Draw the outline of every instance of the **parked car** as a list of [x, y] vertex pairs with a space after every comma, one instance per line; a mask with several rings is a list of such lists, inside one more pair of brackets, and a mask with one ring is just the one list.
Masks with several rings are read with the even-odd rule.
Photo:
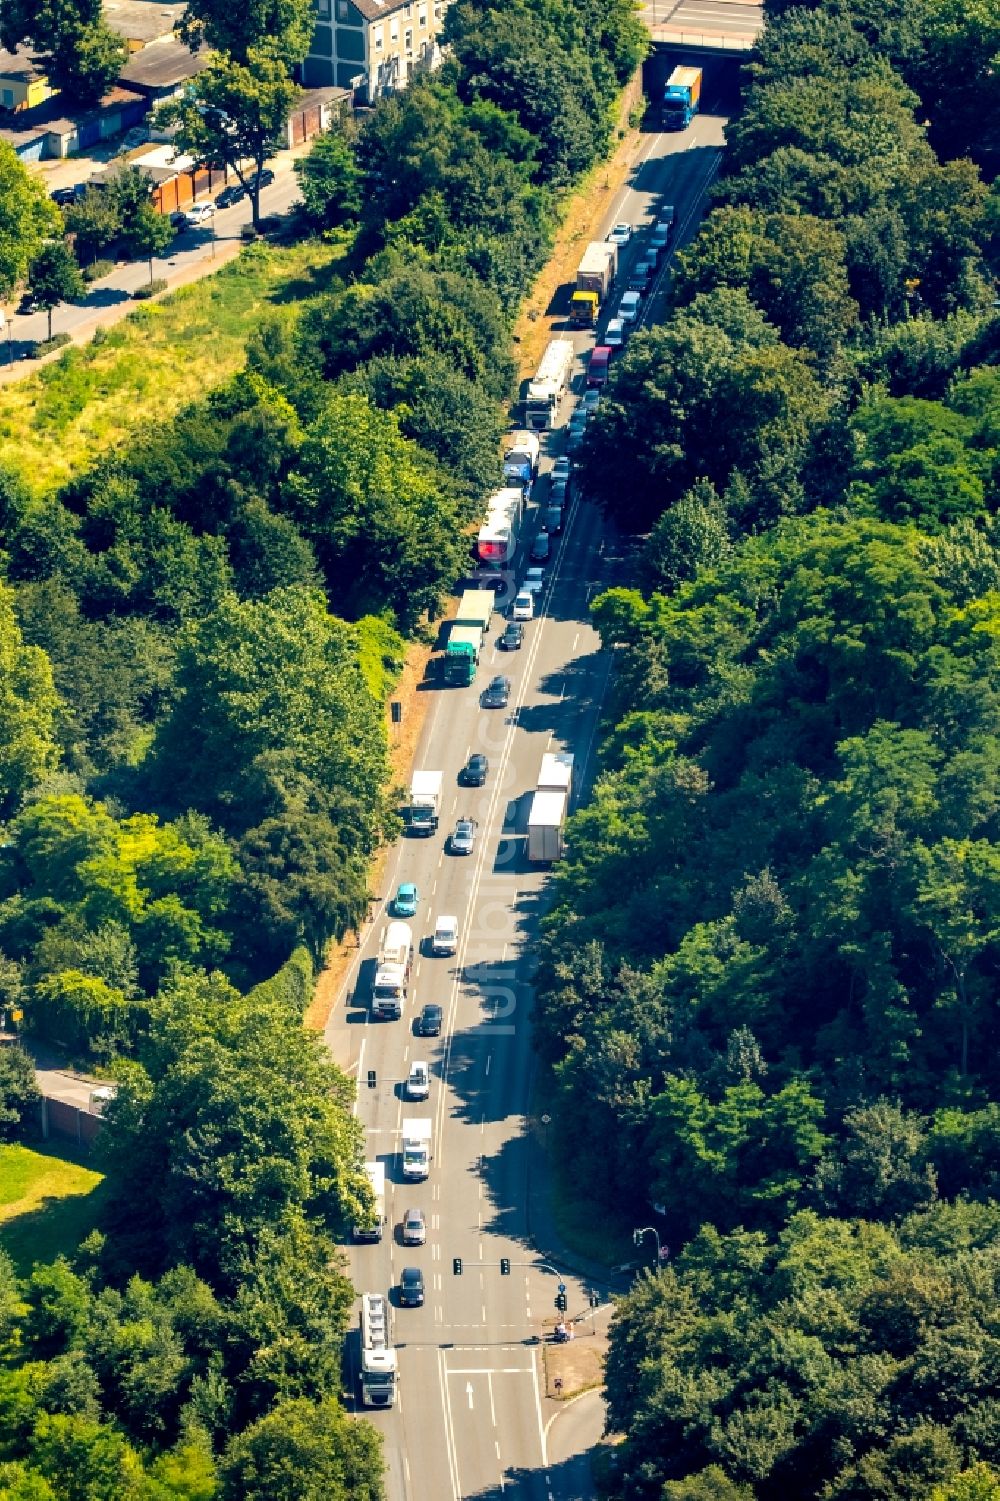
[[265, 168], [247, 179], [247, 191], [252, 193], [256, 187], [262, 188], [274, 183], [275, 175], [273, 170], [269, 168]]
[[197, 228], [206, 224], [214, 217], [215, 209], [214, 203], [193, 204], [185, 213], [184, 218], [185, 226], [189, 228]]
[[614, 225], [607, 237], [609, 241], [619, 246], [623, 246], [629, 243], [632, 235], [632, 226], [625, 222]]
[[246, 191], [242, 184], [237, 182], [226, 187], [220, 192], [215, 201], [217, 208], [224, 209], [232, 206], [243, 200], [246, 195]]
[[418, 889], [414, 883], [406, 882], [399, 885], [393, 901], [393, 910], [397, 917], [411, 917], [415, 915], [419, 904], [419, 896]]
[[549, 506], [555, 506], [561, 509], [569, 503], [569, 485], [567, 480], [561, 480], [550, 485], [548, 501]]
[[422, 1271], [418, 1268], [412, 1267], [404, 1267], [400, 1275], [399, 1290], [399, 1300], [401, 1305], [405, 1307], [422, 1305], [424, 1301], [424, 1279]]
[[441, 1033], [443, 1021], [443, 1011], [439, 1004], [429, 1003], [424, 1005], [416, 1023], [416, 1032], [422, 1036], [437, 1036]]
[[533, 617], [533, 596], [522, 589], [516, 596], [512, 608], [512, 616], [513, 620], [530, 621]]
[[401, 1240], [404, 1245], [423, 1245], [426, 1241], [426, 1217], [424, 1211], [418, 1208], [410, 1208], [405, 1211], [401, 1227]]
[[412, 1101], [423, 1100], [429, 1098], [429, 1088], [430, 1080], [428, 1063], [422, 1061], [415, 1061], [411, 1063], [406, 1083], [406, 1097]]
[[471, 753], [459, 774], [459, 782], [465, 786], [483, 786], [486, 781], [489, 769], [488, 757], [481, 753]]
[[591, 387], [584, 392], [581, 398], [580, 406], [589, 420], [595, 413], [600, 403], [601, 395], [600, 390], [595, 387]]
[[575, 454], [583, 442], [587, 425], [585, 416], [581, 415], [580, 421], [576, 422], [571, 421], [566, 430], [566, 446], [569, 454]]
[[604, 335], [604, 343], [613, 349], [619, 349], [624, 345], [627, 335], [627, 326], [623, 317], [619, 316], [609, 320]]
[[534, 562], [542, 563], [547, 561], [550, 555], [551, 547], [548, 536], [545, 531], [540, 531], [534, 538], [532, 542], [529, 555]]
[[571, 474], [571, 466], [568, 458], [561, 456], [555, 459], [551, 473], [550, 480], [553, 485], [557, 484], [561, 481], [569, 481]]
[[510, 620], [506, 625], [498, 641], [500, 649], [507, 651], [520, 649], [523, 643], [524, 635], [524, 629], [521, 623]]
[[[484, 708], [501, 708], [506, 707], [509, 701], [511, 684], [510, 679], [499, 674], [493, 678], [485, 690], [482, 697], [482, 704]], [[521, 618], [532, 618], [529, 616]]]
[[64, 206], [71, 204], [77, 201], [78, 196], [82, 196], [78, 191], [78, 187], [83, 185], [57, 188], [50, 193], [50, 197], [57, 205]]
[[641, 297], [638, 292], [630, 290], [623, 294], [619, 308], [619, 319], [628, 326], [637, 321], [641, 310]]
[[464, 817], [457, 820], [455, 828], [450, 837], [450, 845], [451, 853], [455, 855], [471, 855], [474, 851], [476, 836], [478, 825], [475, 819]]
[[22, 316], [27, 316], [41, 310], [42, 306], [34, 292], [28, 290], [22, 295], [17, 309], [17, 313]]
[[183, 230], [187, 224], [187, 215], [185, 210], [178, 210], [170, 213], [170, 223], [175, 230]]

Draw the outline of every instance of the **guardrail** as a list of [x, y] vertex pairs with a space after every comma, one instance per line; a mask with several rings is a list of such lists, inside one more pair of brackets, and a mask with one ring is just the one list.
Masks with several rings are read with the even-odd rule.
[[655, 21], [651, 24], [647, 23], [654, 42], [658, 41], [685, 48], [722, 52], [747, 52], [755, 48], [757, 35], [691, 32]]

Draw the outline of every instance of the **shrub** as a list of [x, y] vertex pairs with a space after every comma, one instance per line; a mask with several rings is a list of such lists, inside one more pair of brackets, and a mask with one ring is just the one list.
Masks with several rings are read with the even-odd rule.
[[30, 347], [29, 357], [35, 359], [41, 358], [71, 343], [71, 338], [68, 333], [60, 332], [50, 339], [39, 341]]
[[83, 280], [88, 283], [92, 283], [101, 279], [111, 273], [115, 268], [115, 262], [106, 258], [99, 258], [82, 269]]
[[312, 997], [315, 981], [315, 967], [308, 949], [300, 945], [292, 953], [287, 961], [272, 977], [256, 986], [249, 992], [248, 999], [262, 1007], [266, 1004], [277, 1002], [292, 1009], [299, 1016], [303, 1015]]
[[166, 290], [168, 285], [164, 278], [156, 278], [135, 289], [131, 294], [134, 300], [146, 300]]

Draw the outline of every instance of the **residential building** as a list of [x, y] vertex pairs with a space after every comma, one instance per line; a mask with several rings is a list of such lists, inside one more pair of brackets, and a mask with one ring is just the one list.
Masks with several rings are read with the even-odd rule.
[[440, 60], [439, 37], [448, 0], [317, 0], [317, 21], [310, 51], [303, 65], [303, 80], [308, 87], [336, 86], [351, 89], [359, 100], [368, 103], [404, 88], [415, 73], [435, 68]]
[[38, 66], [29, 50], [21, 45], [12, 52], [0, 50], [0, 110], [7, 112], [21, 112], [41, 104], [51, 96], [53, 92], [42, 68]]

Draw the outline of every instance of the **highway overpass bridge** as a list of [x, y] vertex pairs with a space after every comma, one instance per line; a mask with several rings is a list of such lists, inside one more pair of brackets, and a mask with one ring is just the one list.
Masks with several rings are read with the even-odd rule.
[[763, 3], [749, 3], [745, 0], [644, 0], [642, 14], [657, 47], [681, 50], [697, 54], [738, 55], [750, 52], [763, 26]]

